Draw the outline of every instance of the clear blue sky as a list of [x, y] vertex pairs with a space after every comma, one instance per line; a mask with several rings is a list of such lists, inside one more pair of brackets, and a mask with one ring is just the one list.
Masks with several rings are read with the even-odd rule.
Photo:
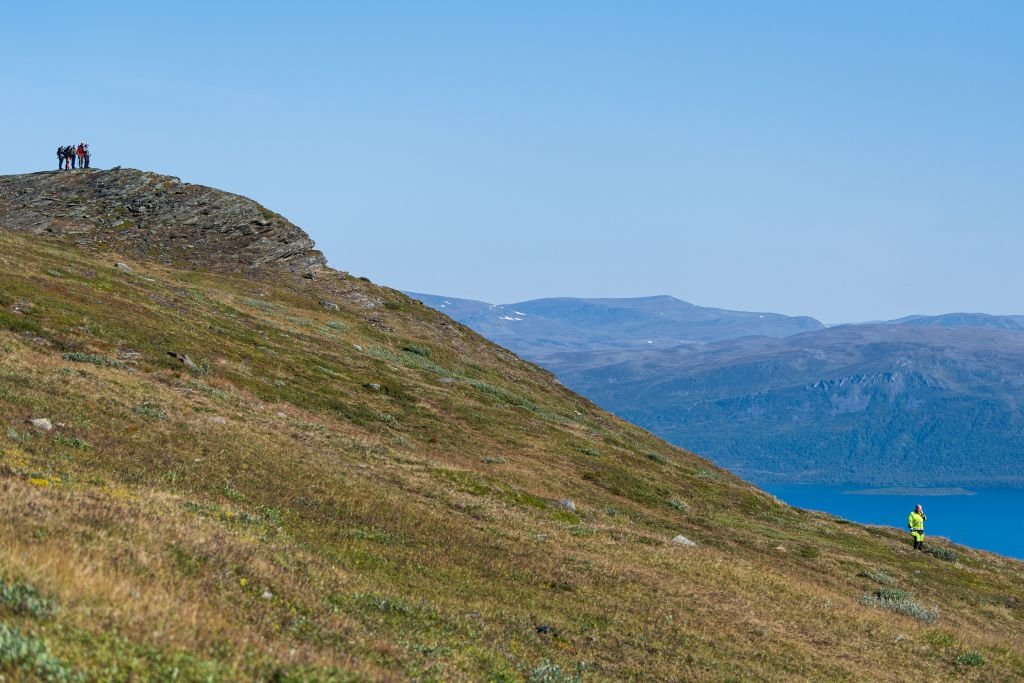
[[249, 195], [297, 222], [315, 238], [334, 266], [400, 288], [502, 302], [545, 296], [629, 296], [665, 293], [706, 305], [813, 315], [830, 322], [960, 310], [1024, 314], [1024, 168], [1024, 2], [898, 2], [557, 2], [207, 2], [8, 2], [0, 22], [2, 174], [54, 167], [56, 144], [89, 140], [97, 166], [132, 165]]

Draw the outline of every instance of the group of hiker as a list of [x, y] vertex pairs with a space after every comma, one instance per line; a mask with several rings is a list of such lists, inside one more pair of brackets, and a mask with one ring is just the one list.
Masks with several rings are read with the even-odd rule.
[[58, 170], [71, 170], [76, 168], [76, 161], [78, 168], [90, 168], [90, 155], [89, 144], [82, 142], [77, 145], [60, 146], [57, 148], [58, 166]]

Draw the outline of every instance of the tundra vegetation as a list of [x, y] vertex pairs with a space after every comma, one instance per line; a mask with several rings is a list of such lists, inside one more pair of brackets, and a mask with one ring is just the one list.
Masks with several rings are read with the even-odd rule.
[[[1024, 677], [1024, 574], [1020, 562], [930, 539], [939, 556], [913, 552], [903, 533], [794, 509], [706, 462], [600, 410], [541, 370], [400, 293], [326, 269], [311, 278], [271, 268], [232, 273], [197, 269], [182, 261], [156, 262], [73, 241], [0, 230], [0, 678], [15, 680], [608, 680], [901, 680], [911, 661], [918, 679], [1012, 680]], [[694, 548], [670, 542], [678, 534], [697, 542]], [[49, 419], [49, 430], [28, 422]]]

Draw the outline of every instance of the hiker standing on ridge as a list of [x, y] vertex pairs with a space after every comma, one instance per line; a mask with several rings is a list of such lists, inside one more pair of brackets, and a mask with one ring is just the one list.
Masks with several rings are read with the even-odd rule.
[[69, 145], [66, 152], [67, 156], [70, 161], [70, 167], [73, 171], [76, 167], [76, 162], [75, 145]]
[[78, 164], [79, 168], [85, 168], [85, 160], [84, 143], [80, 142], [76, 149], [76, 154], [78, 158]]
[[83, 151], [84, 168], [90, 168], [90, 156], [89, 145], [83, 142], [80, 147]]
[[909, 514], [908, 523], [913, 540], [913, 546], [915, 550], [923, 550], [924, 526], [926, 518], [921, 504], [917, 504], [914, 510]]
[[57, 150], [58, 164], [58, 170], [62, 170], [65, 164], [65, 148], [62, 146], [58, 146]]

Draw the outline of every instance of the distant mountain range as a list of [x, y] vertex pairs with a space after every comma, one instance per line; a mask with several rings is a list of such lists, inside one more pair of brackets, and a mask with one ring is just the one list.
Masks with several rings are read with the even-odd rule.
[[743, 476], [757, 480], [819, 483], [1024, 485], [1024, 411], [1024, 317], [958, 313], [828, 327], [811, 318], [704, 308], [668, 297], [633, 299], [546, 299], [503, 306], [413, 294], [496, 341], [555, 372], [565, 384], [601, 405], [669, 440], [703, 454]]
[[590, 299], [570, 298], [549, 298], [499, 305], [470, 300], [407, 292], [411, 296], [467, 325], [484, 336], [533, 361], [558, 352], [662, 348], [697, 342], [703, 343], [752, 335], [782, 337], [802, 332], [824, 329], [824, 325], [811, 317], [794, 317], [773, 313], [753, 313], [702, 307], [668, 296]]
[[891, 324], [900, 324], [918, 326], [958, 328], [967, 327], [1003, 329], [1020, 331], [1024, 330], [1024, 315], [1008, 315], [1000, 316], [977, 313], [952, 313], [943, 315], [929, 316], [916, 315], [890, 321]]

